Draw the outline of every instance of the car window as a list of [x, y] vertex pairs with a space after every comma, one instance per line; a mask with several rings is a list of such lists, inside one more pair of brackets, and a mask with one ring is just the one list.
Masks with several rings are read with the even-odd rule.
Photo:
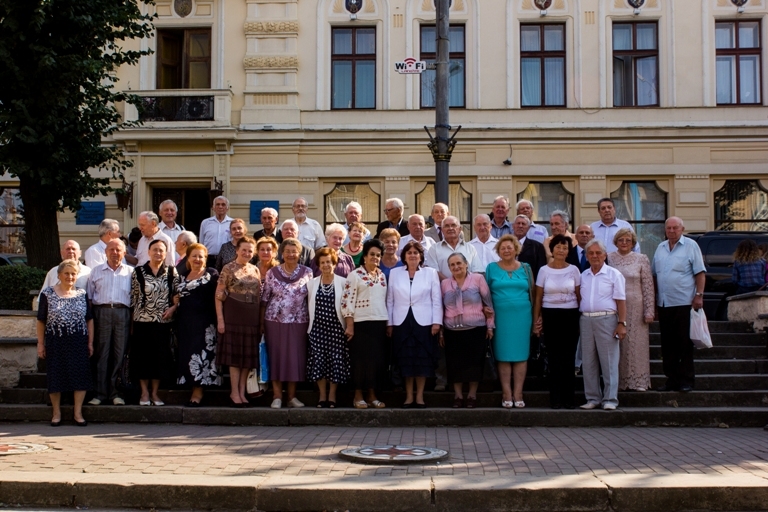
[[19, 256], [15, 257], [10, 257], [11, 264], [16, 265], [26, 265], [27, 263], [27, 258], [24, 256]]
[[731, 267], [733, 262], [733, 255], [741, 239], [735, 238], [728, 238], [724, 239], [711, 239], [707, 247], [704, 255], [705, 265], [715, 267]]

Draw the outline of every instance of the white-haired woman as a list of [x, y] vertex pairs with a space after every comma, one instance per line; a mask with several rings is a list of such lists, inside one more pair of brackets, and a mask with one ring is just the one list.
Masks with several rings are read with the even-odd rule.
[[[335, 223], [328, 225], [325, 231], [325, 236], [328, 247], [334, 250], [338, 259], [334, 272], [337, 275], [346, 278], [351, 271], [355, 269], [355, 264], [351, 256], [341, 251], [343, 243], [347, 236], [347, 230], [340, 224]], [[315, 277], [320, 276], [321, 270], [313, 260], [310, 265], [313, 271]]]

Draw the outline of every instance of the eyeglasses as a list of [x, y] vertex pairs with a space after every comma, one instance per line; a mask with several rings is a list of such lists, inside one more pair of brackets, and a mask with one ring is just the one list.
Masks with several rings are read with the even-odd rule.
[[390, 212], [400, 210], [397, 208], [386, 208], [383, 210], [385, 214]]
[[294, 205], [293, 208], [298, 209], [307, 209], [307, 205], [303, 205], [299, 204], [300, 205]]

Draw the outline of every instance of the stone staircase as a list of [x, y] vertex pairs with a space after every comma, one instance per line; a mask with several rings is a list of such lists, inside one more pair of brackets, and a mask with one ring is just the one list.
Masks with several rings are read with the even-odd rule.
[[[111, 406], [87, 407], [84, 414], [91, 421], [271, 425], [467, 425], [578, 426], [669, 425], [753, 427], [768, 425], [768, 335], [764, 332], [754, 332], [747, 322], [709, 322], [714, 348], [695, 351], [696, 389], [691, 393], [619, 392], [619, 411], [550, 410], [546, 378], [529, 375], [524, 386], [525, 409], [505, 410], [500, 408], [501, 396], [497, 383], [484, 382], [478, 395], [478, 410], [450, 409], [453, 392], [428, 392], [424, 398], [430, 408], [422, 410], [402, 410], [403, 392], [385, 391], [378, 397], [390, 406], [382, 410], [352, 410], [349, 389], [341, 391], [337, 410], [316, 409], [317, 395], [310, 383], [301, 384], [296, 396], [308, 406], [302, 409], [270, 410], [271, 393], [252, 400], [254, 407], [246, 409], [228, 408], [228, 378], [221, 388], [206, 391], [203, 407], [194, 409], [183, 407], [189, 397], [189, 391], [162, 385], [161, 397], [167, 405], [163, 407], [138, 407], [138, 395], [126, 397], [129, 405], [118, 407]], [[48, 421], [50, 413], [46, 388], [45, 361], [38, 361], [36, 371], [21, 371], [16, 387], [0, 388], [0, 421]], [[654, 323], [651, 328], [650, 347], [652, 382], [654, 388], [666, 382], [662, 370], [658, 324]], [[581, 377], [577, 377], [578, 390], [583, 389]], [[434, 385], [428, 382], [427, 390]]]

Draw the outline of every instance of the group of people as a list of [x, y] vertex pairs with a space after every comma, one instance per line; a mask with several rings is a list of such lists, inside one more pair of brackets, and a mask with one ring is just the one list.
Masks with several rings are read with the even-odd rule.
[[[502, 408], [524, 408], [523, 390], [532, 335], [545, 337], [549, 361], [550, 402], [553, 408], [576, 407], [574, 366], [580, 354], [587, 408], [616, 409], [618, 389], [646, 390], [650, 388], [648, 325], [659, 312], [667, 390], [689, 391], [693, 386], [693, 347], [688, 336], [688, 311], [701, 306], [705, 271], [698, 246], [682, 235], [683, 221], [673, 216], [666, 223], [667, 240], [658, 247], [652, 262], [641, 253], [632, 226], [616, 218], [613, 200], [606, 198], [597, 203], [601, 220], [570, 233], [567, 213], [552, 211], [549, 230], [533, 221], [533, 204], [525, 199], [516, 204], [517, 216], [509, 220], [510, 204], [503, 195], [495, 199], [491, 214], [474, 217], [475, 239], [465, 241], [460, 222], [443, 203], [433, 205], [431, 229], [419, 213], [405, 218], [403, 201], [395, 197], [385, 201], [385, 219], [372, 234], [362, 222], [362, 207], [354, 201], [345, 206], [345, 224], [333, 223], [324, 229], [307, 215], [307, 200], [298, 197], [292, 207], [294, 218], [278, 223], [278, 212], [269, 207], [261, 211], [262, 229], [250, 237], [245, 220], [228, 217], [229, 202], [223, 195], [213, 201], [214, 216], [202, 222], [199, 237], [175, 223], [176, 204], [167, 200], [160, 208], [162, 219], [149, 210], [137, 216], [141, 236], [132, 262], [116, 221], [105, 218], [99, 229], [100, 241], [85, 252], [88, 265], [80, 264], [78, 243], [67, 240], [62, 250], [62, 263], [52, 271], [41, 294], [38, 318], [38, 353], [48, 359], [49, 390], [54, 408], [52, 425], [60, 423], [59, 393], [75, 390], [75, 421], [85, 425], [81, 407], [87, 391], [95, 381], [95, 395], [88, 404], [125, 404], [115, 383], [130, 344], [130, 375], [141, 383], [140, 405], [164, 405], [157, 391], [161, 380], [167, 378], [175, 355], [175, 383], [192, 388], [188, 407], [200, 407], [204, 388], [222, 384], [222, 366], [229, 369], [231, 406], [247, 407], [246, 386], [250, 370], [261, 367], [260, 341], [266, 346], [274, 407], [304, 407], [295, 394], [297, 383], [308, 381], [318, 384], [318, 408], [336, 408], [338, 385], [345, 384], [354, 391], [354, 408], [385, 408], [378, 394], [393, 377], [404, 380], [404, 408], [424, 408], [426, 379], [435, 377], [437, 391], [453, 383], [454, 407], [476, 408], [478, 386], [489, 358], [495, 362], [502, 389]], [[88, 356], [95, 356], [93, 373]]]

